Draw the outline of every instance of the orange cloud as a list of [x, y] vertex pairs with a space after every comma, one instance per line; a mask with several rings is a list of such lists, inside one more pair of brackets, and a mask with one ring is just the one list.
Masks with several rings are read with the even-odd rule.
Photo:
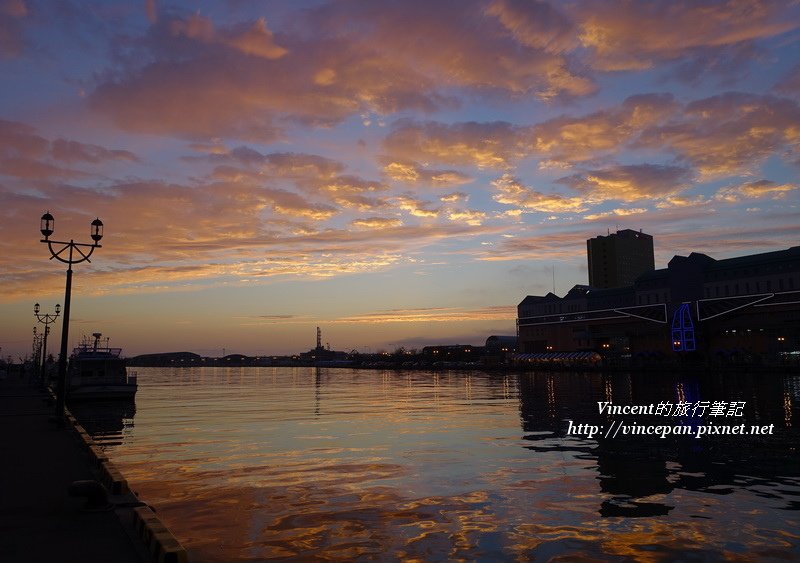
[[528, 137], [532, 151], [545, 157], [541, 167], [562, 167], [577, 163], [595, 160], [600, 156], [619, 153], [646, 128], [659, 123], [672, 115], [679, 107], [670, 94], [644, 94], [629, 97], [618, 107], [600, 111], [581, 117], [573, 117], [563, 116], [549, 120], [531, 127]]
[[447, 187], [465, 184], [474, 181], [469, 176], [454, 170], [441, 170], [427, 169], [418, 163], [411, 161], [399, 161], [388, 158], [383, 158], [384, 163], [383, 168], [384, 174], [391, 180], [408, 184], [419, 184], [434, 187]]
[[521, 184], [520, 180], [507, 174], [491, 183], [498, 192], [492, 198], [499, 203], [516, 206], [521, 209], [548, 213], [568, 213], [581, 212], [587, 210], [587, 203], [585, 199], [576, 197], [570, 198], [555, 194], [545, 194], [531, 189]]
[[549, 2], [529, 2], [522, 0], [493, 0], [484, 11], [488, 15], [496, 17], [500, 22], [520, 44], [539, 50], [557, 55], [573, 49], [578, 46], [573, 22], [567, 15], [559, 11]]
[[800, 108], [794, 100], [750, 94], [732, 92], [692, 102], [687, 105], [680, 116], [668, 123], [652, 127], [643, 132], [635, 146], [639, 148], [661, 148], [675, 153], [679, 159], [693, 165], [703, 178], [708, 178], [752, 172], [752, 168], [785, 147], [795, 151], [800, 140]]
[[285, 55], [287, 50], [275, 44], [273, 34], [267, 27], [265, 19], [261, 18], [251, 25], [239, 26], [218, 32], [211, 20], [197, 13], [183, 20], [176, 19], [168, 23], [168, 28], [173, 36], [181, 36], [204, 43], [220, 43], [248, 55], [252, 55], [269, 59], [276, 59]]
[[477, 226], [482, 224], [485, 220], [487, 216], [485, 212], [467, 209], [465, 210], [450, 210], [447, 215], [448, 219], [455, 222], [463, 222], [469, 225], [473, 225]]
[[726, 49], [759, 39], [769, 38], [798, 28], [798, 18], [787, 17], [785, 3], [778, 0], [725, 0], [721, 2], [710, 0], [657, 0], [643, 3], [630, 0], [617, 1], [604, 1], [575, 5], [570, 13], [578, 21], [580, 43], [591, 51], [590, 63], [593, 68], [604, 71], [643, 70], [663, 61], [670, 61], [683, 57], [704, 59], [709, 62]]
[[404, 121], [384, 140], [384, 147], [392, 157], [414, 161], [430, 161], [458, 165], [470, 165], [478, 168], [503, 169], [508, 168], [512, 162], [522, 158], [524, 154], [518, 139], [520, 132], [515, 126], [505, 122], [480, 123], [470, 122], [451, 125], [433, 122], [420, 123]]
[[616, 200], [630, 202], [657, 197], [666, 197], [679, 192], [686, 188], [690, 179], [690, 174], [688, 170], [679, 167], [644, 164], [639, 165], [615, 166], [599, 170], [588, 171], [559, 179], [558, 182], [585, 193], [588, 197], [597, 201]]
[[[546, 100], [559, 96], [564, 98], [587, 95], [596, 92], [595, 82], [577, 70], [578, 66], [561, 50], [532, 42], [520, 28], [515, 35], [505, 25], [514, 15], [508, 16], [508, 8], [498, 4], [485, 7], [477, 3], [466, 3], [455, 0], [442, 0], [434, 4], [420, 0], [409, 0], [401, 3], [387, 4], [328, 4], [312, 12], [308, 25], [329, 33], [351, 29], [357, 25], [362, 46], [380, 45], [381, 52], [447, 84], [479, 90], [494, 90], [516, 94], [530, 94]], [[527, 8], [533, 19], [550, 18], [547, 23], [536, 27], [552, 34], [555, 10], [544, 3]], [[408, 33], [409, 27], [414, 29], [413, 36]]]
[[447, 203], [453, 203], [461, 201], [466, 201], [469, 199], [469, 195], [463, 192], [453, 192], [440, 196], [440, 201]]
[[440, 209], [429, 209], [430, 203], [422, 201], [410, 195], [404, 195], [393, 198], [392, 201], [394, 205], [416, 217], [429, 218], [433, 218], [438, 217]]
[[648, 209], [644, 208], [618, 208], [608, 211], [594, 214], [590, 214], [583, 217], [586, 220], [592, 221], [599, 219], [604, 219], [610, 217], [623, 217], [631, 215], [646, 213]]
[[394, 218], [370, 217], [363, 219], [358, 219], [351, 222], [351, 225], [362, 228], [371, 229], [381, 229], [398, 227], [402, 226], [402, 220]]
[[791, 192], [797, 190], [799, 186], [792, 184], [781, 184], [767, 180], [759, 180], [732, 187], [722, 188], [715, 194], [714, 199], [734, 203], [744, 199], [759, 199], [763, 198], [776, 199], [783, 199]]
[[426, 308], [396, 309], [380, 311], [336, 319], [331, 322], [340, 323], [398, 323], [421, 322], [447, 322], [470, 321], [503, 320], [515, 319], [516, 315], [516, 306], [489, 306], [476, 309], [454, 308]]

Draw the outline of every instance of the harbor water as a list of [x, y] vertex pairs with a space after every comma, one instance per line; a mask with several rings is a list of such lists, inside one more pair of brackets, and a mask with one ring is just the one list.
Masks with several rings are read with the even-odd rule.
[[[800, 560], [800, 375], [716, 375], [533, 373], [386, 371], [313, 368], [139, 368], [136, 404], [104, 403], [76, 405], [71, 408], [136, 490], [187, 549], [192, 561], [288, 559], [525, 560], [578, 557], [600, 560]], [[732, 412], [660, 414], [601, 415], [598, 402], [619, 405], [725, 404]], [[695, 435], [604, 434], [606, 428], [653, 424], [690, 427]], [[695, 437], [699, 425], [765, 429], [760, 435], [724, 433]], [[595, 436], [574, 432], [578, 425], [605, 429]]]

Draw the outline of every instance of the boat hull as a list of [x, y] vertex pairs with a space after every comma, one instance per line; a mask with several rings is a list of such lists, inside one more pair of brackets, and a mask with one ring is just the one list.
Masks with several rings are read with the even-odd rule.
[[68, 393], [68, 400], [73, 401], [106, 400], [113, 400], [117, 399], [122, 400], [128, 399], [129, 400], [134, 398], [138, 388], [136, 384], [130, 385], [83, 385], [70, 389]]

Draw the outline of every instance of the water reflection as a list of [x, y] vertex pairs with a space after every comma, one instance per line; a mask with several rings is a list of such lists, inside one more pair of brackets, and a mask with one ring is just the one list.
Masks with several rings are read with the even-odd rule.
[[[798, 378], [732, 376], [695, 378], [586, 374], [514, 374], [394, 372], [291, 368], [161, 370], [151, 368], [140, 371], [135, 429], [131, 424], [109, 447], [111, 457], [187, 548], [193, 561], [282, 558], [300, 560], [377, 558], [434, 560], [467, 559], [633, 558], [641, 560], [800, 557], [798, 434]], [[567, 420], [603, 426], [612, 420], [598, 412], [597, 401], [642, 405], [676, 400], [746, 401], [741, 423], [775, 424], [775, 435], [758, 438], [748, 436], [678, 437], [627, 436], [587, 438], [567, 435]]]
[[77, 402], [68, 405], [69, 409], [91, 436], [104, 447], [111, 447], [121, 445], [126, 434], [130, 433], [133, 429], [136, 410], [136, 403], [132, 400], [125, 400]]
[[[520, 414], [526, 440], [534, 443], [526, 448], [537, 452], [560, 451], [594, 463], [601, 495], [597, 511], [600, 516], [650, 517], [669, 514], [675, 504], [653, 501], [665, 498], [676, 489], [726, 496], [742, 489], [773, 500], [773, 508], [792, 510], [800, 508], [797, 498], [800, 473], [798, 434], [792, 431], [792, 422], [799, 404], [790, 389], [796, 389], [799, 377], [767, 378], [761, 376], [663, 377], [619, 375], [598, 377], [591, 375], [564, 377], [560, 374], [520, 375]], [[613, 420], [626, 417], [600, 415], [597, 402], [608, 401], [622, 405], [643, 405], [682, 401], [691, 402], [704, 401], [747, 401], [742, 417], [712, 419], [719, 424], [774, 425], [774, 434], [766, 436], [735, 435], [691, 436], [618, 435], [614, 438], [605, 438], [602, 433], [591, 440], [566, 434], [566, 419], [607, 428]], [[690, 417], [675, 418], [635, 415], [624, 420], [629, 424], [685, 424], [695, 429], [710, 418]], [[764, 487], [778, 489], [779, 493], [764, 492]], [[569, 398], [584, 397], [579, 403]]]

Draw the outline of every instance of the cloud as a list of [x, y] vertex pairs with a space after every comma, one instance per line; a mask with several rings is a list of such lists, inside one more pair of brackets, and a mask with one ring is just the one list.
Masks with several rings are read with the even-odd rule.
[[731, 92], [691, 102], [686, 105], [682, 113], [668, 123], [651, 127], [644, 131], [636, 144], [636, 148], [663, 149], [675, 153], [679, 160], [694, 166], [703, 178], [709, 178], [753, 172], [753, 167], [784, 148], [795, 150], [800, 138], [800, 108], [795, 101], [773, 96]]
[[570, 198], [555, 194], [545, 194], [531, 189], [523, 185], [519, 179], [507, 174], [491, 183], [497, 192], [492, 198], [500, 204], [512, 205], [525, 210], [549, 213], [569, 213], [582, 212], [587, 209], [587, 201], [583, 198], [574, 197]]
[[429, 111], [449, 102], [435, 92], [434, 81], [423, 76], [408, 64], [344, 34], [332, 33], [328, 36], [282, 36], [276, 42], [263, 21], [217, 29], [211, 20], [202, 15], [157, 22], [142, 42], [143, 52], [131, 63], [98, 85], [89, 98], [92, 109], [112, 118], [118, 126], [131, 131], [170, 135], [200, 141], [218, 137], [227, 137], [268, 143], [284, 137], [285, 122], [330, 126], [350, 116], [370, 112], [386, 114], [405, 109]]
[[385, 176], [390, 179], [401, 183], [422, 185], [434, 187], [450, 187], [469, 183], [474, 180], [465, 174], [454, 170], [442, 170], [428, 169], [416, 162], [410, 161], [399, 161], [384, 157], [382, 160], [384, 162], [383, 169]]
[[[534, 125], [515, 125], [505, 122], [469, 122], [450, 124], [427, 122], [400, 121], [384, 141], [384, 148], [394, 159], [449, 164], [489, 169], [509, 170], [524, 158], [539, 158], [539, 168], [571, 169], [576, 165], [603, 165], [611, 158], [632, 151], [651, 153], [658, 151], [673, 155], [679, 165], [693, 168], [704, 179], [751, 172], [769, 156], [784, 150], [790, 160], [795, 160], [800, 137], [800, 108], [795, 100], [766, 95], [730, 92], [682, 104], [670, 94], [640, 94], [629, 97], [619, 105], [582, 116], [559, 116]], [[397, 166], [398, 174], [413, 178], [415, 169]]]
[[370, 218], [359, 219], [352, 221], [351, 224], [355, 227], [369, 229], [380, 229], [393, 228], [402, 226], [402, 220], [396, 218], [368, 217]]
[[483, 169], [504, 169], [510, 167], [511, 163], [523, 157], [524, 153], [519, 143], [520, 130], [508, 122], [492, 122], [488, 123], [468, 122], [450, 125], [436, 122], [419, 123], [411, 121], [400, 121], [383, 142], [384, 149], [395, 158], [413, 161], [430, 161], [455, 165], [468, 165]]
[[675, 113], [680, 107], [671, 94], [642, 94], [628, 97], [619, 106], [580, 117], [564, 116], [551, 119], [531, 127], [527, 140], [532, 151], [545, 157], [541, 167], [563, 167], [594, 160], [603, 155], [613, 155], [619, 153], [645, 129], [661, 122]]
[[732, 48], [754, 41], [772, 37], [798, 28], [797, 14], [788, 15], [786, 3], [779, 1], [724, 0], [720, 2], [711, 0], [656, 0], [648, 2], [601, 0], [596, 2], [577, 4], [569, 13], [577, 20], [581, 45], [590, 50], [589, 63], [594, 69], [605, 71], [644, 70], [663, 62], [681, 59], [695, 59], [713, 68], [711, 63]]
[[145, 11], [148, 21], [152, 24], [157, 23], [158, 19], [158, 11], [156, 3], [156, 0], [145, 0]]
[[122, 160], [132, 162], [138, 161], [137, 155], [125, 150], [110, 150], [97, 145], [81, 143], [73, 140], [57, 139], [51, 143], [51, 154], [54, 159], [67, 162], [87, 162], [96, 164], [101, 162], [115, 160]]
[[549, 53], [557, 54], [574, 49], [577, 45], [574, 22], [563, 13], [558, 11], [552, 4], [544, 1], [506, 0], [494, 0], [487, 7], [485, 13], [498, 19], [503, 26], [520, 44]]
[[796, 65], [791, 69], [773, 86], [773, 91], [780, 94], [797, 97], [800, 92], [800, 65]]
[[406, 211], [415, 217], [428, 218], [435, 218], [439, 216], [440, 208], [430, 209], [430, 202], [426, 202], [414, 197], [411, 195], [401, 195], [391, 199], [393, 204], [400, 209]]
[[447, 216], [450, 221], [459, 222], [463, 222], [467, 224], [476, 226], [481, 225], [488, 215], [482, 211], [467, 209], [455, 209], [448, 212]]
[[169, 30], [173, 36], [183, 37], [203, 43], [217, 43], [239, 51], [244, 54], [271, 59], [276, 59], [285, 55], [287, 50], [275, 44], [273, 34], [268, 28], [265, 19], [261, 18], [250, 25], [242, 25], [225, 29], [218, 32], [210, 19], [197, 13], [185, 19], [174, 19], [169, 24]]
[[324, 204], [317, 204], [309, 202], [296, 193], [278, 189], [263, 189], [261, 192], [271, 203], [274, 210], [281, 214], [296, 217], [300, 217], [318, 221], [326, 220], [330, 218], [338, 212], [336, 208], [332, 206]]
[[593, 214], [586, 215], [583, 218], [590, 221], [612, 217], [621, 217], [644, 213], [648, 212], [646, 208], [617, 208], [609, 211]]
[[618, 165], [599, 170], [587, 171], [559, 179], [558, 182], [585, 193], [587, 197], [596, 201], [615, 200], [630, 202], [646, 199], [665, 197], [679, 192], [686, 188], [691, 178], [690, 171], [681, 167], [644, 164], [639, 165]]
[[34, 127], [20, 122], [0, 120], [0, 174], [26, 180], [63, 179], [83, 178], [92, 175], [87, 171], [61, 166], [65, 163], [69, 165], [82, 164], [98, 165], [111, 161], [138, 162], [138, 157], [130, 151], [104, 148], [100, 146], [62, 138], [51, 141], [40, 135]]
[[[554, 36], [553, 25], [559, 18], [554, 8], [543, 2], [532, 3], [524, 8], [529, 17], [527, 29], [512, 29], [508, 24], [515, 16], [509, 3], [493, 3], [485, 7], [482, 3], [441, 0], [434, 5], [424, 0], [409, 0], [395, 3], [330, 3], [312, 12], [308, 24], [313, 30], [339, 34], [356, 29], [362, 46], [378, 45], [382, 53], [448, 85], [480, 91], [485, 90], [517, 95], [532, 95], [544, 100], [589, 95], [597, 90], [592, 79], [578, 71], [579, 64], [554, 43], [547, 45], [530, 41], [529, 31], [534, 27], [548, 37]], [[537, 26], [532, 21], [544, 21]]]
[[702, 196], [688, 197], [674, 195], [676, 196], [668, 196], [657, 202], [656, 207], [660, 209], [695, 207], [706, 204], [710, 201], [706, 197]]
[[466, 201], [469, 199], [469, 195], [463, 192], [453, 192], [440, 196], [440, 201], [447, 203], [453, 203], [461, 201]]
[[0, 0], [0, 58], [13, 58], [22, 54], [25, 44], [23, 25], [28, 15], [27, 3], [23, 0]]
[[798, 185], [787, 183], [781, 184], [768, 180], [758, 180], [760, 181], [749, 182], [738, 186], [722, 188], [714, 195], [714, 199], [734, 203], [738, 202], [744, 199], [783, 199], [791, 192], [798, 189]]
[[421, 322], [452, 322], [498, 320], [508, 320], [516, 318], [516, 306], [488, 306], [476, 309], [458, 308], [423, 308], [395, 309], [379, 311], [335, 319], [334, 323], [398, 323]]

